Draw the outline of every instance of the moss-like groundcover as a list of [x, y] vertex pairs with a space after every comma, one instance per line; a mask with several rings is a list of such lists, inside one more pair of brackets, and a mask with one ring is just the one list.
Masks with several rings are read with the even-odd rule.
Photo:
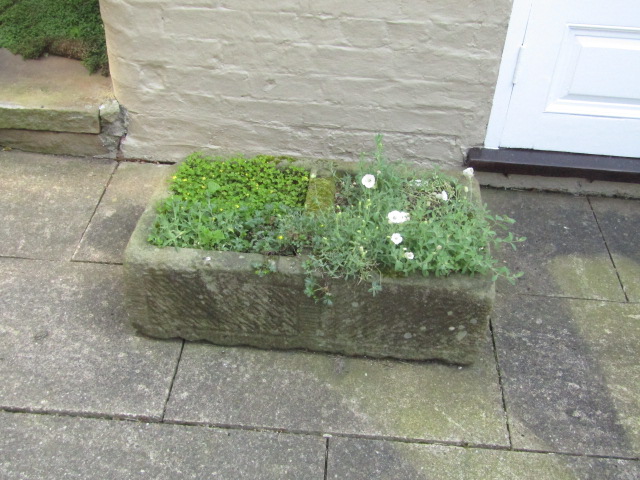
[[513, 221], [507, 217], [490, 214], [474, 197], [473, 170], [468, 168], [458, 178], [436, 171], [417, 170], [386, 160], [381, 140], [379, 137], [373, 161], [361, 163], [356, 173], [335, 173], [335, 205], [328, 208], [303, 208], [308, 173], [297, 167], [277, 169], [273, 157], [258, 157], [248, 160], [234, 159], [229, 162], [212, 161], [199, 155], [191, 156], [174, 176], [171, 188], [173, 195], [162, 203], [149, 240], [153, 245], [225, 250], [273, 255], [307, 255], [305, 294], [331, 304], [332, 293], [327, 287], [329, 279], [338, 278], [370, 283], [372, 295], [380, 291], [382, 276], [447, 276], [455, 274], [504, 276], [511, 280], [517, 278], [491, 256], [490, 249], [502, 243], [512, 245], [525, 239], [517, 239], [506, 230]]
[[98, 72], [108, 76], [108, 63], [104, 27], [100, 15], [99, 0], [0, 0], [0, 47], [8, 49], [15, 54], [20, 54], [26, 59], [37, 58], [46, 53], [82, 60], [83, 63], [91, 73]]
[[249, 159], [238, 157], [222, 160], [195, 153], [188, 157], [173, 177], [170, 189], [173, 194], [158, 207], [158, 216], [154, 230], [149, 238], [150, 243], [159, 246], [169, 246], [217, 250], [230, 250], [242, 252], [269, 252], [287, 254], [295, 253], [279, 238], [278, 225], [280, 218], [303, 210], [309, 179], [307, 170], [289, 164], [292, 160], [282, 157], [260, 156]]

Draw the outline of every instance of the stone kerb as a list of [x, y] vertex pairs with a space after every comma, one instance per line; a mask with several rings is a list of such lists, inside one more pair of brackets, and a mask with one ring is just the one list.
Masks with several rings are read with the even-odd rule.
[[96, 134], [100, 133], [100, 123], [99, 112], [97, 108], [92, 110], [88, 108], [82, 110], [46, 109], [33, 109], [14, 106], [5, 107], [0, 105], [0, 128], [5, 129], [39, 130], [75, 133], [91, 133]]
[[[283, 257], [254, 254], [154, 247], [146, 242], [155, 218], [155, 204], [165, 193], [157, 196], [142, 216], [125, 252], [126, 303], [130, 319], [136, 329], [146, 335], [159, 338], [184, 338], [188, 340], [205, 340], [222, 345], [247, 345], [261, 348], [298, 349], [345, 354], [418, 360], [436, 359], [457, 364], [470, 364], [484, 344], [495, 293], [491, 276], [474, 276], [384, 278], [382, 292], [373, 297], [367, 284], [332, 280], [333, 306], [324, 306], [303, 294], [304, 284], [303, 257]], [[276, 272], [263, 276], [255, 274], [256, 265], [270, 262]]]

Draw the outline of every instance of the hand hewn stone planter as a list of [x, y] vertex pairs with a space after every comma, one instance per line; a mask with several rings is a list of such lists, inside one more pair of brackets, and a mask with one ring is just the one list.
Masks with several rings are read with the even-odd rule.
[[[346, 354], [418, 360], [436, 359], [457, 364], [470, 364], [484, 344], [495, 293], [491, 276], [412, 277], [382, 279], [383, 290], [373, 298], [366, 285], [335, 280], [332, 287], [334, 305], [326, 306], [304, 296], [303, 258], [266, 256], [253, 254], [153, 247], [146, 240], [155, 218], [155, 200], [142, 216], [131, 238], [125, 254], [126, 305], [133, 325], [142, 333], [157, 338], [179, 337], [190, 340], [205, 340], [222, 345], [246, 345], [263, 348], [298, 349]], [[260, 277], [255, 272], [255, 264], [272, 261], [276, 272]]]

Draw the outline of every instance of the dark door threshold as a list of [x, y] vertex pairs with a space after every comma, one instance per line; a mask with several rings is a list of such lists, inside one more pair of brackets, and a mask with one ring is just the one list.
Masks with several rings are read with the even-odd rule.
[[595, 180], [640, 183], [640, 158], [634, 158], [594, 155], [532, 150], [470, 148], [464, 165], [470, 166], [479, 171], [514, 174], [560, 177], [568, 177], [585, 178], [591, 181]]

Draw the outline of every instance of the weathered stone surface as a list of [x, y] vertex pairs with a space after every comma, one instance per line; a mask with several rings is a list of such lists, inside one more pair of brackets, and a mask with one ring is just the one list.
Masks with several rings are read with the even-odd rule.
[[640, 248], [638, 244], [638, 232], [640, 232], [640, 201], [600, 198], [591, 198], [590, 202], [598, 220], [625, 292], [629, 300], [635, 302], [640, 302]]
[[640, 305], [608, 302], [524, 296], [499, 296], [493, 318], [494, 332], [513, 446], [518, 448], [584, 454], [630, 457], [638, 457], [640, 450], [640, 368], [638, 362], [638, 346], [640, 342]]
[[433, 479], [498, 480], [542, 480], [606, 479], [633, 480], [640, 476], [640, 464], [635, 461], [570, 456], [441, 446], [342, 438], [330, 439], [328, 460], [327, 479], [371, 480], [429, 480]]
[[546, 177], [531, 175], [521, 175], [486, 172], [476, 172], [476, 177], [481, 185], [490, 187], [523, 190], [551, 191], [583, 195], [601, 195], [610, 197], [614, 196], [625, 198], [640, 198], [640, 183], [630, 183], [603, 181], [591, 181], [579, 178]]
[[0, 129], [0, 145], [19, 150], [46, 154], [80, 156], [84, 156], [116, 159], [119, 137], [104, 136], [95, 134], [71, 133], [25, 130]]
[[119, 149], [121, 139], [126, 135], [128, 123], [128, 118], [126, 108], [122, 107], [115, 99], [107, 101], [101, 105], [99, 109], [100, 115], [101, 138], [107, 147], [114, 143], [113, 152]]
[[605, 243], [590, 206], [587, 198], [552, 193], [509, 191], [489, 189], [483, 189], [482, 197], [491, 211], [507, 215], [515, 219], [516, 223], [509, 228], [517, 236], [526, 236], [528, 241], [518, 245], [516, 252], [507, 246], [494, 254], [514, 272], [523, 271], [524, 275], [513, 288], [505, 282], [498, 283], [498, 292], [516, 292], [529, 294], [624, 301], [625, 297]]
[[0, 107], [0, 128], [7, 129], [38, 130], [77, 133], [100, 133], [100, 124], [98, 108], [87, 110], [76, 110], [32, 109], [20, 107]]
[[0, 190], [0, 255], [47, 259], [70, 259], [89, 222], [112, 173], [117, 165], [111, 160], [56, 157], [20, 152], [0, 151], [0, 176], [2, 183]]
[[52, 55], [35, 60], [25, 60], [19, 55], [14, 55], [6, 49], [0, 47], [0, 105], [4, 107], [21, 107], [31, 109], [42, 109], [84, 111], [87, 105], [91, 105], [91, 111], [96, 111], [100, 105], [114, 98], [110, 78], [99, 75], [89, 75], [83, 64], [79, 61]]
[[[37, 60], [23, 60], [20, 56], [11, 54], [7, 49], [0, 49], [0, 129], [100, 134], [99, 106], [114, 99], [110, 80], [98, 75], [90, 76], [81, 62], [53, 56]], [[49, 152], [73, 154], [71, 152]]]
[[256, 480], [307, 479], [322, 480], [325, 460], [325, 441], [318, 437], [246, 431], [234, 431], [188, 426], [115, 421], [9, 413], [1, 412], [0, 417], [0, 476], [5, 479], [21, 478], [38, 479], [76, 478], [81, 479], [145, 479], [172, 480], [180, 478], [215, 478]]
[[101, 122], [111, 124], [119, 121], [122, 113], [120, 104], [114, 98], [103, 103], [99, 108], [99, 113]]
[[[484, 343], [494, 295], [494, 286], [490, 275], [470, 276], [387, 278], [382, 279], [383, 290], [374, 297], [365, 283], [330, 280], [333, 306], [327, 306], [304, 295], [304, 258], [280, 257], [187, 249], [159, 248], [149, 245], [146, 241], [155, 218], [155, 202], [151, 203], [133, 234], [125, 254], [125, 276], [128, 311], [134, 326], [142, 333], [159, 338], [179, 337], [191, 340], [206, 340], [223, 345], [247, 345], [265, 348], [297, 348], [346, 354], [419, 360], [437, 359], [460, 364], [470, 364]], [[277, 272], [261, 277], [255, 274], [256, 265], [272, 262]]]
[[0, 258], [0, 290], [3, 300], [0, 304], [0, 376], [2, 380], [0, 391], [0, 407], [42, 411], [80, 412], [123, 417], [161, 418], [181, 348], [180, 342], [155, 342], [136, 335], [126, 321], [122, 303], [121, 267], [102, 265]]
[[109, 263], [122, 263], [124, 250], [139, 218], [153, 194], [166, 178], [168, 166], [151, 164], [129, 163], [120, 163], [117, 168], [101, 201], [83, 237], [79, 247], [73, 258], [82, 261], [93, 261]]
[[487, 338], [483, 351], [472, 367], [457, 367], [434, 363], [368, 359], [309, 353], [273, 351], [192, 343], [185, 344], [165, 418], [172, 421], [185, 421], [218, 425], [242, 425], [252, 428], [265, 427], [295, 431], [401, 438], [408, 441], [423, 440], [505, 446], [509, 444], [500, 388], [491, 345]]
[[13, 55], [5, 49], [0, 49], [0, 145], [21, 150], [62, 155], [91, 156], [115, 158], [121, 138], [126, 129], [124, 114], [113, 96], [110, 79], [97, 75], [89, 75], [81, 62], [53, 56], [35, 60], [24, 60], [19, 56]]

